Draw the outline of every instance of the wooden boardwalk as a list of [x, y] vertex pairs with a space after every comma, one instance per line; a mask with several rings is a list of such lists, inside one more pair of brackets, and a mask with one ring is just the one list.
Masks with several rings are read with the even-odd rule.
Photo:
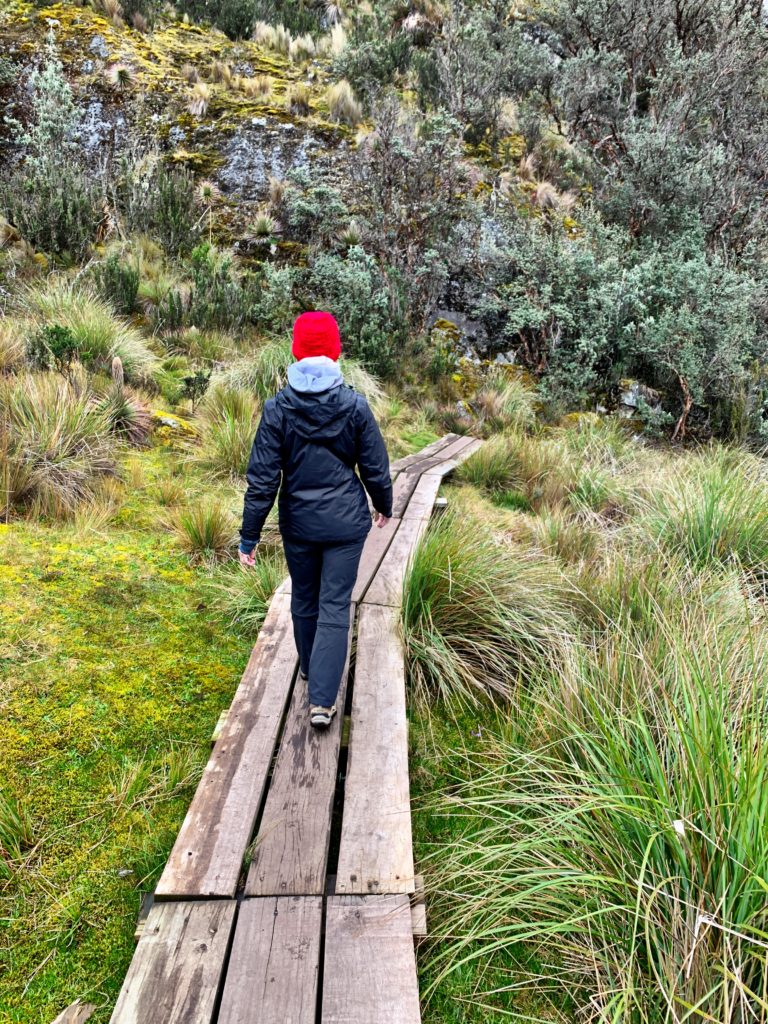
[[[399, 606], [408, 562], [429, 521], [442, 478], [481, 444], [474, 438], [451, 435], [394, 464], [394, 517], [385, 529], [373, 529], [366, 543], [354, 592], [350, 630], [356, 655], [345, 673], [337, 702], [340, 712], [324, 734], [309, 728], [305, 687], [300, 683], [290, 615], [290, 580], [276, 594], [155, 893], [138, 945], [111, 1019], [114, 1024], [416, 1024], [420, 1016], [413, 933], [416, 883], [412, 850], [404, 660], [398, 629]], [[350, 708], [348, 743], [344, 744], [344, 704]]]

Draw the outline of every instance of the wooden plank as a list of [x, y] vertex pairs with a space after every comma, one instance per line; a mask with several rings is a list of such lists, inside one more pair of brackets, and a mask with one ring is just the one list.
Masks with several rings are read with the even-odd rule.
[[416, 967], [409, 902], [407, 896], [332, 896], [328, 901], [321, 1024], [420, 1024], [420, 1013]]
[[[248, 874], [245, 891], [250, 896], [323, 894], [324, 890], [334, 796], [337, 780], [339, 751], [344, 719], [343, 713], [349, 666], [349, 652], [337, 699], [338, 712], [327, 731], [321, 732], [309, 726], [306, 685], [297, 683], [289, 710]], [[355, 610], [352, 606], [348, 651], [351, 647]]]
[[208, 1024], [212, 1021], [236, 909], [235, 901], [224, 900], [155, 904], [151, 909], [144, 932], [137, 948], [111, 1018], [111, 1024]]
[[416, 518], [423, 518], [427, 519], [431, 517], [442, 481], [442, 476], [427, 474], [420, 478], [403, 513], [403, 519]]
[[373, 526], [366, 540], [362, 554], [356, 581], [352, 594], [352, 603], [359, 603], [365, 594], [397, 532], [400, 524], [399, 518], [393, 518], [383, 527]]
[[459, 452], [432, 468], [425, 470], [425, 475], [437, 475], [443, 477], [454, 471], [459, 465], [467, 459], [482, 446], [483, 442], [481, 439], [466, 439], [470, 442]]
[[428, 524], [428, 519], [420, 518], [408, 518], [403, 520], [363, 600], [363, 604], [373, 604], [399, 606], [402, 601], [403, 584], [409, 560]]
[[420, 471], [416, 468], [411, 469], [399, 474], [393, 486], [393, 516], [401, 518], [421, 477]]
[[414, 937], [423, 938], [428, 935], [426, 908], [426, 904], [416, 904], [411, 906], [411, 917], [412, 933]]
[[95, 1004], [84, 1004], [78, 999], [58, 1015], [52, 1024], [84, 1024], [93, 1014], [96, 1010]]
[[275, 595], [222, 730], [202, 777], [156, 891], [156, 898], [180, 898], [192, 896], [234, 896], [245, 851], [250, 841], [268, 775], [278, 731], [290, 693], [297, 662], [288, 595]]
[[410, 809], [404, 659], [397, 627], [397, 612], [394, 608], [364, 605], [360, 608], [351, 733], [336, 887], [336, 893], [409, 893], [415, 890]]
[[246, 899], [241, 905], [217, 1024], [304, 1024], [315, 1020], [322, 923], [322, 896], [269, 898]]
[[439, 453], [439, 451], [445, 448], [460, 435], [454, 433], [450, 433], [436, 440], [415, 453], [402, 457], [391, 464], [391, 469], [393, 473], [398, 473], [413, 467], [420, 462], [425, 460]]

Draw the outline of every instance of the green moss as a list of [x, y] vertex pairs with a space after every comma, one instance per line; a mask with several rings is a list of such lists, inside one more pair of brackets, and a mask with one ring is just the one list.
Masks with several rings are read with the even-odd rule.
[[[199, 769], [208, 757], [210, 734], [221, 711], [229, 705], [254, 639], [233, 632], [210, 611], [202, 571], [191, 568], [160, 521], [165, 511], [153, 502], [152, 485], [174, 471], [177, 457], [171, 450], [157, 448], [132, 457], [133, 471], [141, 476], [113, 525], [95, 532], [23, 521], [0, 526], [0, 775], [6, 788], [29, 808], [34, 821], [35, 847], [1, 892], [0, 958], [11, 966], [0, 974], [0, 1019], [6, 1024], [47, 1024], [76, 997], [98, 1004], [94, 1024], [106, 1023], [131, 957], [140, 889], [150, 889], [163, 865], [192, 796], [194, 782], [174, 788], [167, 782], [169, 757], [182, 758]], [[137, 764], [146, 768], [147, 780], [126, 798], [126, 779]], [[187, 471], [183, 476], [192, 501], [209, 485]], [[219, 492], [236, 507], [238, 495], [231, 489]]]

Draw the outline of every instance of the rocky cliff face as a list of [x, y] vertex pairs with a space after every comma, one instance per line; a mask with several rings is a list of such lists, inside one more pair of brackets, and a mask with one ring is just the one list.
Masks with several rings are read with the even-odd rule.
[[[324, 100], [327, 60], [320, 58], [293, 63], [288, 56], [251, 41], [234, 42], [215, 29], [177, 22], [147, 34], [113, 22], [89, 8], [63, 3], [41, 8], [16, 1], [0, 12], [0, 34], [5, 42], [3, 72], [0, 76], [0, 110], [23, 123], [29, 107], [29, 75], [42, 59], [45, 35], [51, 30], [82, 115], [78, 141], [94, 163], [117, 158], [125, 150], [159, 146], [169, 160], [213, 181], [231, 207], [230, 216], [221, 218], [235, 237], [268, 193], [270, 178], [282, 179], [294, 167], [316, 169], [332, 180], [343, 181], [346, 157], [353, 142], [351, 129], [330, 122]], [[0, 154], [5, 161], [17, 158], [7, 127], [0, 118]], [[301, 91], [301, 114], [291, 97]]]

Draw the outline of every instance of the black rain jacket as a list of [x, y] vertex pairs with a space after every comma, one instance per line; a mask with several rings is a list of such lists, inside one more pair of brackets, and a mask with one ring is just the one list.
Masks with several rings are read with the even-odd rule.
[[279, 526], [285, 539], [303, 542], [343, 543], [363, 539], [371, 529], [371, 516], [365, 494], [367, 489], [375, 510], [390, 518], [392, 511], [392, 488], [388, 455], [382, 436], [365, 398], [346, 385], [321, 393], [298, 392], [289, 385], [265, 404], [250, 456], [241, 535], [243, 542], [257, 542], [279, 489]]

